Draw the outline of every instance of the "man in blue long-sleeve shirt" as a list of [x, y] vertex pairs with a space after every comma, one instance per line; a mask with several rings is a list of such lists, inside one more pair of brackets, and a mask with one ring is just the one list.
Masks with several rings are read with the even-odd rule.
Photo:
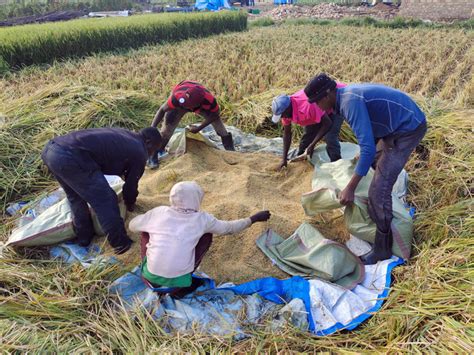
[[104, 174], [121, 176], [125, 181], [122, 189], [124, 201], [129, 211], [133, 211], [138, 193], [138, 182], [143, 174], [148, 157], [156, 151], [161, 144], [161, 136], [158, 130], [150, 127], [136, 133], [121, 128], [103, 128], [79, 130], [62, 136], [56, 137], [48, 142], [43, 151], [42, 158], [44, 162], [63, 188], [70, 204], [73, 217], [73, 223], [78, 243], [83, 246], [89, 245], [94, 236], [94, 229], [88, 206], [88, 203], [94, 210], [111, 246], [119, 253], [124, 253], [130, 248], [132, 241], [127, 235], [119, 210], [117, 196], [105, 179]]
[[357, 139], [361, 149], [360, 158], [348, 186], [341, 192], [340, 202], [345, 205], [354, 201], [354, 192], [362, 177], [366, 175], [371, 166], [375, 168], [375, 175], [369, 189], [369, 215], [376, 224], [377, 228], [373, 250], [361, 258], [365, 264], [372, 264], [390, 257], [393, 240], [391, 232], [392, 210], [392, 190], [399, 174], [408, 160], [410, 155], [422, 139], [427, 129], [425, 115], [411, 98], [406, 94], [398, 90], [380, 84], [355, 84], [340, 88], [336, 88], [336, 82], [324, 74], [319, 74], [310, 81], [304, 89], [309, 102], [315, 102], [322, 110], [334, 109], [347, 120]]

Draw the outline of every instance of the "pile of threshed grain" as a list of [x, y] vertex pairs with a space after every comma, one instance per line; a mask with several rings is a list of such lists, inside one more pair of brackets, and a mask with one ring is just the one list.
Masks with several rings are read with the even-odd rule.
[[[291, 235], [296, 228], [305, 220], [313, 224], [328, 237], [340, 240], [348, 238], [341, 218], [328, 215], [314, 219], [307, 218], [300, 203], [301, 194], [310, 191], [313, 168], [308, 162], [291, 163], [286, 171], [276, 173], [275, 168], [281, 159], [277, 156], [265, 153], [245, 153], [221, 151], [210, 147], [202, 143], [190, 140], [188, 144], [188, 152], [184, 155], [169, 161], [157, 170], [147, 171], [140, 181], [137, 210], [127, 217], [126, 224], [135, 216], [159, 205], [169, 205], [169, 191], [177, 181], [196, 180], [205, 191], [202, 209], [213, 214], [219, 219], [228, 220], [247, 217], [261, 209], [269, 209], [273, 215], [267, 223], [258, 223], [236, 235], [215, 237], [213, 244], [199, 269], [212, 277], [218, 282], [232, 281], [238, 283], [252, 280], [261, 277], [272, 276], [282, 278], [290, 277], [275, 266], [256, 246], [255, 241], [267, 228], [271, 228], [285, 238]], [[138, 265], [140, 261], [139, 242], [139, 235], [135, 233], [129, 235], [136, 241], [130, 251], [118, 258], [128, 265]]]

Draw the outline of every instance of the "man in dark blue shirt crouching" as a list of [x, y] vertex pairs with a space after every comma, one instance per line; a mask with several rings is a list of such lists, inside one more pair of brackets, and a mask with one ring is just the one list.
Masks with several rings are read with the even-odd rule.
[[119, 209], [117, 195], [109, 185], [104, 174], [121, 176], [125, 181], [122, 191], [124, 200], [128, 211], [133, 211], [138, 193], [138, 182], [144, 172], [146, 161], [161, 146], [161, 135], [156, 128], [148, 127], [137, 133], [118, 128], [103, 128], [79, 130], [62, 136], [56, 137], [49, 141], [42, 152], [42, 158], [44, 162], [63, 188], [70, 204], [73, 216], [73, 223], [78, 243], [82, 246], [89, 246], [95, 234], [88, 204], [93, 208], [110, 244], [119, 255], [128, 250], [133, 242], [127, 235]]

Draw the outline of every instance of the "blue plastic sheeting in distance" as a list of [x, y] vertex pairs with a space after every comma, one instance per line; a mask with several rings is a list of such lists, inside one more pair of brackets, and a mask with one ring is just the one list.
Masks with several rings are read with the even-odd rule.
[[291, 4], [295, 4], [298, 2], [295, 0], [274, 0], [274, 4], [276, 5]]
[[199, 10], [204, 10], [217, 11], [223, 9], [230, 9], [231, 7], [228, 1], [229, 0], [197, 0], [195, 4], [195, 8]]

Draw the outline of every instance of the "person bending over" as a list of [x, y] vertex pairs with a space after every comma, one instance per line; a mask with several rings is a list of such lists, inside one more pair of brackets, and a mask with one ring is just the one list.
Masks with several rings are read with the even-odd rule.
[[157, 129], [149, 127], [142, 130], [138, 133], [118, 128], [102, 128], [78, 130], [65, 135], [53, 138], [45, 145], [41, 158], [64, 190], [71, 208], [73, 219], [73, 224], [78, 244], [82, 246], [89, 246], [95, 234], [88, 203], [94, 210], [111, 246], [119, 253], [124, 253], [130, 248], [132, 241], [127, 235], [122, 217], [119, 210], [116, 192], [109, 185], [104, 174], [121, 176], [125, 181], [122, 189], [124, 201], [129, 211], [133, 211], [138, 193], [138, 182], [143, 174], [148, 157], [153, 154], [161, 146], [161, 136]]
[[[157, 127], [159, 123], [163, 121], [160, 132], [163, 138], [163, 141], [160, 150], [164, 150], [180, 121], [186, 113], [191, 112], [202, 116], [206, 119], [198, 126], [192, 126], [189, 131], [196, 134], [206, 127], [211, 124], [216, 132], [221, 138], [223, 145], [226, 150], [235, 150], [231, 133], [227, 131], [221, 119], [219, 111], [219, 106], [215, 97], [211, 94], [209, 90], [199, 83], [193, 81], [185, 80], [174, 87], [169, 97], [156, 113], [151, 125], [153, 127]], [[153, 169], [159, 167], [158, 152], [149, 159], [148, 166]]]
[[351, 180], [339, 196], [341, 204], [346, 205], [354, 201], [354, 193], [362, 177], [366, 175], [371, 166], [376, 170], [369, 189], [368, 204], [368, 213], [377, 226], [373, 250], [360, 258], [366, 264], [374, 264], [381, 260], [390, 259], [393, 240], [391, 228], [391, 222], [393, 218], [392, 207], [392, 190], [398, 176], [408, 160], [412, 152], [420, 142], [427, 131], [427, 127], [425, 115], [413, 100], [406, 94], [396, 89], [378, 84], [354, 84], [341, 88], [337, 87], [336, 82], [323, 73], [318, 75], [311, 80], [304, 89], [310, 103], [316, 103], [323, 110], [333, 109], [347, 120], [357, 139], [360, 147], [360, 157]]
[[[272, 104], [272, 121], [277, 124], [281, 119], [283, 127], [283, 152], [282, 161], [279, 167], [282, 168], [287, 166], [287, 157], [292, 139], [292, 123], [304, 127], [304, 133], [301, 139], [297, 155], [300, 155], [306, 152], [311, 157], [317, 143], [324, 137], [327, 145], [326, 150], [331, 161], [336, 161], [341, 159], [341, 150], [339, 140], [339, 135], [343, 118], [331, 109], [326, 112], [313, 103], [309, 103], [304, 90], [300, 90], [292, 95], [280, 95], [274, 98]], [[338, 87], [342, 87], [346, 84], [338, 83]]]

